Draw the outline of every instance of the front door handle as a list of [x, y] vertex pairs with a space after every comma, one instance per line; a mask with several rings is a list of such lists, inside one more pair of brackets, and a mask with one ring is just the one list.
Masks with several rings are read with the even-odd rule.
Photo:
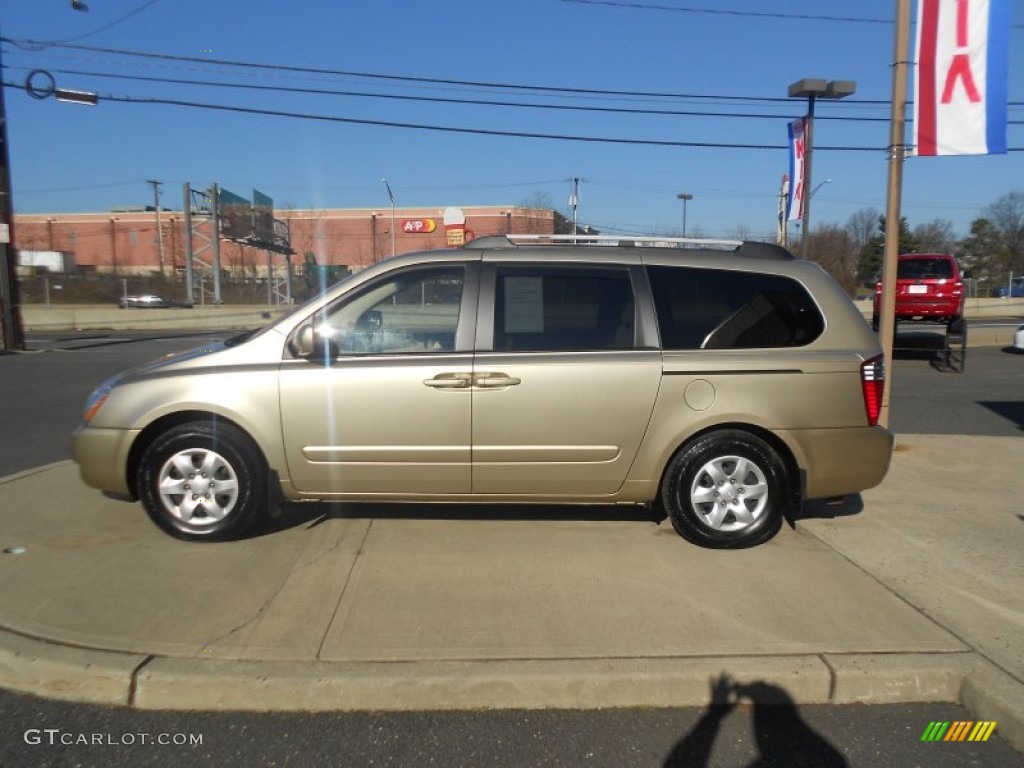
[[424, 380], [423, 384], [429, 387], [441, 389], [450, 389], [469, 388], [473, 380], [472, 374], [460, 372], [458, 373], [447, 373], [439, 374], [433, 378]]
[[473, 379], [473, 385], [482, 388], [498, 388], [519, 385], [522, 379], [516, 377], [512, 377], [504, 373], [498, 372], [483, 372], [474, 374]]

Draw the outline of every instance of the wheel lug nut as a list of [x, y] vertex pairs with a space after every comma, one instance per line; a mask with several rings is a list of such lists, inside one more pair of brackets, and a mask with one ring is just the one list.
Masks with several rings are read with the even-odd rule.
[[193, 494], [191, 498], [192, 498], [193, 502], [194, 501], [198, 499], [198, 496], [195, 494]]

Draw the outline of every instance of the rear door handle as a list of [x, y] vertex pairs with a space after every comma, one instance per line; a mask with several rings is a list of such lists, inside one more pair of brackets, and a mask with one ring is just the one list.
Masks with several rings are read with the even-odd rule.
[[473, 380], [473, 385], [482, 388], [498, 388], [519, 385], [522, 379], [516, 377], [512, 377], [504, 373], [498, 372], [474, 373]]
[[474, 379], [471, 373], [459, 372], [457, 373], [447, 373], [439, 374], [433, 378], [424, 380], [423, 384], [429, 387], [441, 389], [450, 389], [469, 388]]

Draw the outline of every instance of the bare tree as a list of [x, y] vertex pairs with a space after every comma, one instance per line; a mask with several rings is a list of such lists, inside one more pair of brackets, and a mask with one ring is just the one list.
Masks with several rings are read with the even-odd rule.
[[869, 207], [860, 209], [850, 216], [847, 221], [846, 228], [858, 252], [862, 251], [871, 241], [878, 229], [881, 212], [874, 208]]
[[858, 255], [854, 240], [848, 229], [835, 224], [827, 224], [815, 229], [810, 236], [809, 250], [811, 259], [819, 264], [852, 296], [856, 295]]
[[952, 224], [949, 220], [936, 219], [930, 222], [916, 226], [914, 230], [914, 236], [917, 240], [920, 251], [924, 253], [946, 253], [951, 254], [956, 251], [958, 243]]
[[550, 195], [542, 191], [537, 191], [520, 202], [519, 206], [528, 210], [522, 220], [523, 234], [551, 234], [547, 216], [540, 215], [541, 211], [555, 211]]

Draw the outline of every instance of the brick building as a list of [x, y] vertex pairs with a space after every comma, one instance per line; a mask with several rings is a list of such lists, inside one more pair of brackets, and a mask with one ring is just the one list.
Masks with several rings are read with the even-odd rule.
[[[552, 210], [515, 206], [473, 206], [460, 208], [395, 208], [393, 233], [391, 208], [293, 210], [275, 211], [275, 217], [289, 225], [294, 270], [299, 274], [310, 253], [319, 265], [344, 265], [356, 271], [395, 253], [443, 248], [460, 240], [499, 234], [554, 234], [555, 214]], [[19, 251], [55, 251], [68, 253], [78, 272], [123, 275], [143, 275], [160, 273], [160, 256], [156, 214], [153, 210], [63, 214], [17, 214], [14, 218], [15, 248]], [[267, 252], [221, 238], [220, 255], [222, 270], [231, 275], [265, 276], [267, 272]], [[166, 209], [160, 211], [165, 273], [184, 271], [186, 242], [183, 212]], [[209, 263], [211, 259], [209, 244], [211, 222], [208, 216], [193, 215], [193, 252], [198, 260]], [[274, 255], [275, 265], [284, 265], [284, 256]]]

